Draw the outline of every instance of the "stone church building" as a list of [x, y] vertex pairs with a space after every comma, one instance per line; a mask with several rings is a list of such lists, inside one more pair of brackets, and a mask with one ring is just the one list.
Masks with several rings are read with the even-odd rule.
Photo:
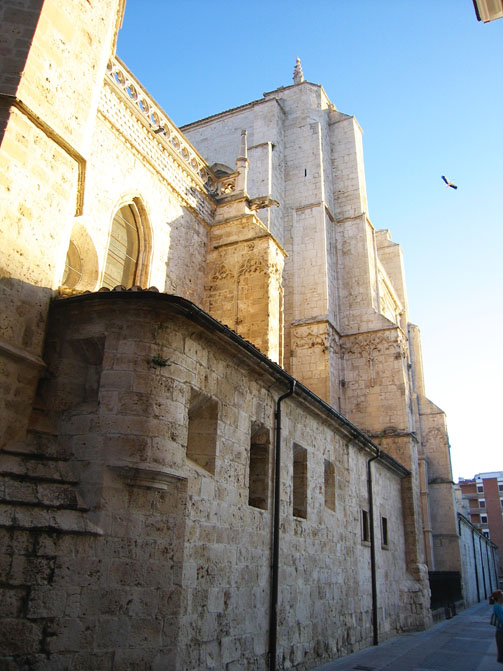
[[[361, 131], [355, 117], [339, 112], [320, 85], [305, 81], [297, 60], [293, 82], [242, 106], [178, 129], [114, 52], [125, 1], [5, 0], [0, 8], [2, 59], [0, 95], [0, 448], [0, 666], [8, 670], [303, 670], [399, 633], [428, 627], [432, 621], [430, 582], [433, 576], [463, 574], [463, 553], [454, 501], [445, 414], [425, 396], [419, 330], [409, 322], [401, 249], [386, 230], [376, 231], [368, 216]], [[489, 590], [495, 563], [480, 551]], [[471, 602], [464, 586], [456, 597]]]

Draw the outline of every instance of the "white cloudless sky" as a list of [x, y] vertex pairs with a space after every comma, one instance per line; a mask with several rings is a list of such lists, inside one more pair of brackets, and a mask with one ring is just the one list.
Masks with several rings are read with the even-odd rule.
[[[356, 117], [364, 132], [364, 151], [370, 220], [377, 229], [390, 229], [393, 240], [403, 246], [411, 321], [421, 328], [427, 396], [447, 413], [454, 479], [471, 477], [476, 473], [503, 469], [502, 439], [500, 431], [503, 317], [503, 134], [503, 18], [485, 25], [476, 21], [472, 0], [280, 0], [216, 3], [199, 0], [127, 0], [124, 23], [119, 35], [117, 53], [178, 126], [261, 98], [264, 92], [291, 85], [296, 56], [301, 58], [305, 80], [321, 84], [338, 110]], [[457, 191], [443, 185], [441, 174], [458, 184]]]

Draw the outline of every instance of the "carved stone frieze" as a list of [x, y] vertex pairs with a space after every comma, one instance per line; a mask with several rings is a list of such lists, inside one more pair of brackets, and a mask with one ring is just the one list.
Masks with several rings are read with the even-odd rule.
[[293, 342], [294, 349], [302, 349], [320, 347], [324, 353], [329, 350], [339, 355], [340, 350], [340, 346], [332, 328], [328, 324], [323, 326], [323, 331], [317, 332], [313, 326], [302, 326], [294, 328], [292, 332]]
[[235, 276], [232, 272], [225, 264], [221, 263], [215, 272], [212, 276], [212, 281], [217, 281], [231, 279]]
[[255, 274], [266, 274], [266, 267], [263, 260], [259, 258], [255, 257], [249, 257], [243, 262], [238, 271], [238, 277], [240, 277]]
[[321, 347], [325, 352], [327, 348], [327, 341], [326, 334], [320, 333], [322, 334], [316, 333], [310, 330], [300, 334], [294, 331], [293, 334], [293, 340], [294, 348], [298, 349], [307, 348]]
[[350, 358], [351, 357], [372, 356], [393, 351], [401, 357], [407, 357], [407, 341], [401, 332], [397, 330], [384, 332], [368, 333], [360, 335], [351, 336], [351, 340], [342, 341], [341, 348], [343, 356]]
[[369, 365], [370, 385], [372, 388], [375, 384], [375, 360], [378, 356], [386, 353], [391, 354], [394, 352], [396, 358], [406, 359], [408, 350], [407, 341], [400, 330], [396, 329], [392, 331], [383, 331], [352, 336], [351, 340], [341, 343], [341, 353], [344, 358], [366, 358]]

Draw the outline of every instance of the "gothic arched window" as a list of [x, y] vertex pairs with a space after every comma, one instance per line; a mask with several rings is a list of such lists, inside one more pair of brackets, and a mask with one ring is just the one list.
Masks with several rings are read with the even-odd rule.
[[146, 228], [136, 198], [135, 201], [122, 206], [116, 213], [113, 220], [109, 246], [102, 285], [111, 289], [118, 285], [122, 285], [128, 288], [136, 284], [142, 285], [147, 281], [148, 271], [146, 260], [149, 246], [146, 236]]

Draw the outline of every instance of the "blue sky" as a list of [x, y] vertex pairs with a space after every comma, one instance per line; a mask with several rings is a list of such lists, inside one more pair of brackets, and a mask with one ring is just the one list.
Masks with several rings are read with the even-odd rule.
[[[498, 423], [501, 396], [503, 312], [503, 275], [501, 257], [503, 246], [503, 92], [502, 88], [503, 18], [487, 24], [477, 22], [471, 0], [331, 0], [212, 3], [201, 0], [127, 0], [124, 24], [120, 32], [117, 53], [178, 126], [262, 97], [263, 92], [290, 85], [296, 56], [301, 58], [305, 79], [322, 85], [339, 111], [356, 116], [364, 132], [365, 164], [370, 217], [376, 229], [389, 228], [393, 237], [404, 249], [411, 321], [421, 327], [427, 396], [447, 412], [454, 477], [471, 477], [478, 472], [503, 469], [502, 441]], [[457, 191], [443, 186], [440, 175], [446, 175], [459, 186]]]

